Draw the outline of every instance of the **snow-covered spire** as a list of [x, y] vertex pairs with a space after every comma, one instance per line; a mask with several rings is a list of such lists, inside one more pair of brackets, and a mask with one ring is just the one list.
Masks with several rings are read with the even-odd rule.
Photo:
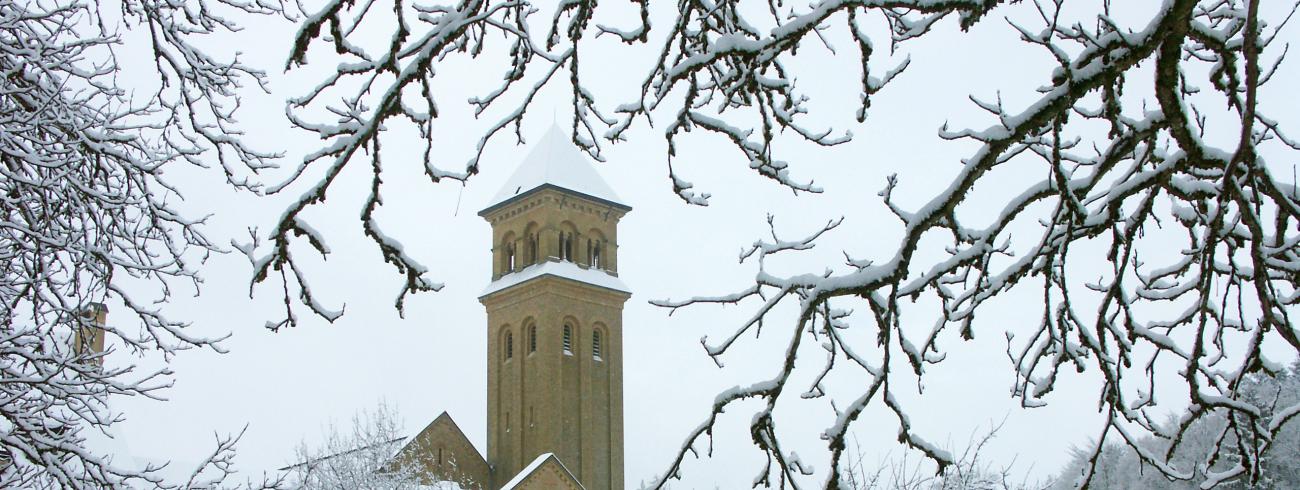
[[586, 157], [572, 142], [558, 125], [553, 124], [537, 143], [501, 189], [479, 214], [483, 215], [518, 198], [548, 187], [557, 188], [599, 202], [628, 210], [632, 209], [622, 202]]

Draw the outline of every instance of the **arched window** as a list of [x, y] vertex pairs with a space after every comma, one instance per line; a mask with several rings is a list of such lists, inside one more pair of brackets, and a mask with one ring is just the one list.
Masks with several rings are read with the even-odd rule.
[[531, 325], [529, 328], [529, 352], [531, 353], [536, 352], [537, 346], [537, 340], [536, 325]]
[[507, 331], [505, 337], [505, 360], [510, 360], [513, 355], [513, 343], [512, 332]]
[[506, 271], [514, 271], [516, 266], [516, 261], [515, 248], [513, 244], [505, 245], [506, 258], [505, 256], [505, 267]]
[[601, 335], [599, 330], [594, 330], [592, 339], [592, 348], [593, 358], [596, 360], [602, 360], [602, 354]]
[[572, 326], [566, 323], [563, 328], [563, 332], [562, 345], [564, 354], [569, 355], [573, 355], [572, 348]]
[[592, 257], [592, 267], [597, 268], [601, 268], [602, 266], [601, 258], [602, 242], [598, 240], [593, 244]]

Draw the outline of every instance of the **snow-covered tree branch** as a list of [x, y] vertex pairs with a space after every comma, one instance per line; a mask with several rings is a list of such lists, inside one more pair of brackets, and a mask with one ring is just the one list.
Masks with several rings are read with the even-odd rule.
[[[226, 62], [198, 47], [203, 36], [239, 29], [223, 15], [277, 13], [279, 4], [231, 0], [188, 2], [127, 1], [111, 5], [73, 0], [0, 1], [0, 197], [0, 438], [0, 486], [11, 488], [70, 488], [175, 487], [157, 474], [158, 466], [134, 467], [89, 448], [88, 439], [103, 436], [121, 416], [109, 403], [113, 397], [138, 396], [158, 399], [171, 382], [168, 368], [141, 371], [119, 356], [151, 352], [167, 358], [192, 347], [220, 350], [220, 339], [192, 334], [184, 321], [169, 318], [159, 306], [180, 287], [198, 289], [198, 265], [216, 248], [202, 232], [203, 219], [186, 216], [175, 208], [178, 192], [160, 174], [171, 162], [219, 163], [231, 185], [249, 187], [245, 175], [267, 166], [272, 155], [253, 150], [241, 142], [232, 111], [240, 102], [238, 90], [245, 81], [261, 82], [261, 73], [233, 59]], [[143, 34], [152, 60], [160, 84], [153, 87], [119, 86], [119, 49], [135, 33]], [[214, 488], [228, 467], [236, 438], [219, 436], [212, 459], [195, 473], [194, 488]], [[126, 306], [104, 322], [105, 303]]]
[[[1237, 466], [1211, 476], [1211, 481], [1260, 478], [1259, 455], [1266, 452], [1277, 427], [1264, 422], [1259, 408], [1242, 400], [1237, 388], [1245, 375], [1274, 366], [1259, 352], [1259, 344], [1273, 334], [1296, 350], [1300, 345], [1287, 309], [1295, 304], [1296, 204], [1295, 188], [1276, 179], [1255, 148], [1271, 141], [1294, 147], [1262, 114], [1252, 95], [1260, 84], [1261, 52], [1267, 45], [1254, 4], [1219, 2], [1212, 9], [1193, 2], [1169, 2], [1141, 29], [1127, 30], [1100, 17], [1096, 29], [1062, 21], [1062, 2], [1041, 8], [1045, 26], [1017, 27], [1023, 40], [1051, 50], [1060, 63], [1038, 101], [1016, 112], [997, 102], [975, 102], [1000, 121], [986, 130], [940, 130], [943, 138], [974, 140], [980, 144], [948, 187], [917, 210], [904, 210], [890, 199], [898, 181], [891, 179], [882, 193], [886, 205], [902, 222], [905, 232], [895, 257], [863, 265], [851, 262], [844, 272], [774, 277], [759, 263], [758, 294], [766, 292], [763, 310], [789, 297], [802, 313], [777, 377], [763, 384], [780, 387], [801, 364], [796, 356], [802, 338], [820, 338], [832, 356], [843, 354], [876, 379], [826, 430], [834, 467], [839, 462], [848, 428], [869, 403], [882, 403], [897, 415], [901, 441], [937, 460], [941, 468], [954, 459], [913, 433], [907, 411], [894, 397], [891, 354], [900, 354], [917, 377], [945, 357], [938, 343], [950, 329], [967, 340], [974, 335], [973, 317], [984, 302], [1015, 288], [1042, 289], [1041, 323], [1029, 338], [1008, 336], [1008, 354], [1018, 374], [1014, 393], [1026, 408], [1042, 405], [1063, 367], [1098, 370], [1104, 378], [1100, 403], [1109, 416], [1108, 430], [1130, 439], [1130, 425], [1179, 441], [1191, 422], [1210, 413], [1231, 412], [1252, 422], [1222, 429], [1234, 432], [1214, 454], [1239, 450], [1227, 441], [1251, 441]], [[998, 217], [985, 228], [970, 227], [959, 219], [966, 196], [988, 171], [1023, 153], [1041, 160], [1046, 178], [1014, 192]], [[1155, 404], [1153, 364], [1162, 356], [1174, 356], [1185, 365], [1183, 375], [1194, 407], [1178, 431], [1160, 432], [1143, 410]], [[1190, 113], [1209, 114], [1191, 103], [1199, 89], [1187, 79], [1195, 70], [1208, 71], [1208, 82], [1235, 113], [1242, 137], [1226, 150], [1207, 144]], [[882, 357], [863, 361], [838, 331], [865, 327], [838, 316], [860, 302], [871, 311]], [[1140, 112], [1121, 103], [1126, 78], [1142, 61], [1156, 65], [1155, 110]], [[932, 330], [900, 322], [907, 301], [925, 294], [939, 301]], [[949, 241], [947, 260], [915, 263], [922, 239], [937, 234]], [[1033, 219], [1043, 229], [1028, 247], [1010, 248], [1012, 225]], [[1142, 457], [1172, 479], [1192, 479], [1194, 468], [1169, 466], [1165, 456], [1143, 452]], [[1181, 254], [1150, 253], [1165, 245], [1170, 226], [1182, 229]], [[706, 346], [714, 357], [734, 348], [729, 340]], [[1083, 126], [1093, 120], [1110, 128], [1101, 138]], [[698, 298], [661, 304], [676, 308], [714, 299]], [[777, 462], [785, 456], [759, 439], [755, 441]], [[782, 395], [779, 388], [762, 394], [774, 408]], [[1245, 348], [1224, 347], [1224, 337], [1245, 339]]]
[[[399, 0], [385, 13], [368, 2], [330, 1], [302, 24], [289, 65], [306, 65], [310, 52], [332, 57], [338, 68], [287, 107], [294, 123], [325, 141], [299, 165], [289, 180], [268, 190], [306, 189], [286, 210], [256, 266], [258, 283], [280, 270], [288, 310], [283, 325], [295, 323], [290, 286], [299, 288], [299, 301], [331, 321], [340, 314], [314, 300], [289, 247], [299, 235], [325, 255], [328, 241], [302, 219], [302, 210], [320, 203], [346, 165], [369, 166], [372, 179], [361, 227], [406, 280], [395, 305], [400, 309], [407, 294], [440, 287], [373, 219], [381, 200], [381, 130], [400, 121], [420, 127], [424, 172], [432, 182], [468, 180], [478, 171], [483, 147], [509, 126], [522, 142], [521, 123], [542, 88], [563, 85], [570, 96], [572, 140], [599, 161], [606, 145], [629, 138], [638, 123], [658, 124], [667, 142], [667, 184], [685, 202], [706, 206], [710, 194], [695, 188], [676, 161], [676, 136], [699, 129], [738, 151], [738, 163], [798, 194], [821, 190], [780, 147], [782, 137], [830, 147], [851, 139], [852, 132], [810, 123], [812, 93], [800, 88], [799, 57], [808, 50], [826, 49], [861, 74], [856, 120], [866, 120], [873, 99], [889, 96], [889, 83], [905, 75], [910, 59], [886, 54], [933, 33], [949, 17], [964, 31], [994, 18], [1055, 61], [1026, 105], [970, 97], [992, 123], [985, 128], [939, 128], [937, 137], [973, 147], [945, 186], [908, 190], [930, 196], [920, 207], [895, 201], [901, 179], [883, 181], [879, 209], [895, 215], [902, 232], [892, 255], [832, 262], [806, 273], [782, 274], [768, 264], [810, 249], [840, 225], [833, 221], [806, 238], [778, 239], [781, 230], [747, 248], [740, 261], [756, 269], [753, 282], [727, 294], [656, 302], [673, 309], [720, 303], [750, 307], [731, 335], [703, 341], [707, 355], [717, 360], [748, 345], [741, 334], [778, 322], [774, 312], [788, 305], [799, 311], [784, 328], [789, 340], [767, 377], [721, 394], [664, 474], [674, 479], [729, 406], [757, 398], [763, 407], [752, 419], [753, 442], [767, 457], [754, 482], [790, 486], [811, 470], [782, 448], [779, 409], [795, 399], [821, 397], [827, 372], [856, 371], [870, 377], [847, 404], [838, 405], [823, 434], [831, 467], [823, 476], [826, 488], [838, 488], [846, 437], [869, 405], [891, 412], [902, 442], [945, 467], [955, 457], [921, 436], [902, 392], [944, 358], [953, 338], [971, 340], [982, 327], [974, 320], [985, 305], [1018, 290], [1041, 297], [1029, 335], [1005, 335], [1015, 394], [1026, 409], [1046, 404], [1063, 368], [1098, 373], [1098, 405], [1108, 420], [1101, 434], [1136, 442], [1140, 432], [1179, 442], [1196, 420], [1215, 414], [1232, 414], [1214, 454], [1234, 453], [1236, 465], [1206, 476], [1149, 450], [1138, 454], [1169, 479], [1215, 481], [1260, 479], [1263, 459], [1281, 423], [1241, 395], [1239, 387], [1249, 374], [1279, 369], [1259, 348], [1267, 340], [1300, 352], [1300, 330], [1290, 315], [1300, 297], [1300, 201], [1294, 184], [1279, 176], [1299, 146], [1258, 95], [1288, 52], [1280, 38], [1295, 10], [1243, 0], [1167, 0], [1139, 14], [1113, 15], [1113, 2], [942, 0], [677, 1], [668, 27], [651, 26], [655, 12], [648, 1], [633, 2], [640, 18], [623, 26], [594, 23], [604, 5], [592, 0], [562, 1], [539, 21], [540, 6], [521, 0], [463, 0], [449, 5]], [[468, 101], [476, 115], [502, 115], [477, 141], [477, 155], [462, 165], [438, 159], [439, 68], [468, 59], [504, 72], [501, 82]], [[632, 100], [605, 100], [582, 79], [579, 62], [592, 46], [651, 46], [657, 54], [642, 75], [625, 81], [637, 88]], [[1031, 161], [1042, 179], [1002, 192], [1001, 212], [985, 223], [970, 219], [970, 195], [996, 168]], [[1161, 391], [1188, 392], [1192, 409], [1172, 432], [1150, 421]], [[363, 46], [356, 32], [369, 29], [391, 33], [383, 46]], [[814, 372], [814, 385], [786, 390], [797, 372]], [[1174, 386], [1164, 385], [1165, 361], [1180, 365]], [[857, 52], [839, 52], [830, 39], [851, 39]]]
[[941, 473], [935, 474], [925, 465], [926, 461], [910, 461], [906, 451], [897, 457], [887, 457], [873, 468], [861, 456], [863, 451], [856, 441], [850, 452], [848, 465], [842, 469], [843, 487], [850, 490], [869, 490], [882, 489], [905, 490], [1045, 490], [1051, 487], [1049, 483], [1031, 482], [1026, 479], [1017, 482], [1015, 475], [1014, 461], [999, 467], [983, 454], [988, 444], [994, 439], [1005, 424], [1005, 420], [982, 431], [978, 437], [973, 434], [954, 462]]
[[[1300, 463], [1293, 456], [1300, 448], [1300, 423], [1280, 410], [1295, 406], [1300, 400], [1300, 361], [1288, 369], [1274, 375], [1259, 373], [1247, 376], [1237, 390], [1249, 403], [1263, 409], [1263, 417], [1271, 423], [1277, 421], [1279, 430], [1270, 443], [1271, 448], [1258, 462], [1265, 470], [1257, 482], [1251, 483], [1241, 479], [1223, 484], [1222, 488], [1293, 488], [1300, 484]], [[1125, 444], [1117, 442], [1104, 444], [1099, 448], [1087, 447], [1076, 450], [1072, 461], [1062, 471], [1052, 488], [1064, 490], [1074, 488], [1081, 477], [1092, 478], [1099, 489], [1125, 486], [1162, 487], [1184, 489], [1200, 488], [1199, 481], [1171, 482], [1159, 472], [1150, 470], [1138, 451]], [[1235, 465], [1238, 459], [1233, 453], [1223, 454], [1219, 449], [1225, 425], [1248, 423], [1242, 416], [1220, 411], [1199, 418], [1187, 427], [1180, 429], [1175, 427], [1182, 422], [1176, 417], [1159, 424], [1166, 432], [1181, 430], [1183, 435], [1176, 446], [1166, 438], [1151, 436], [1137, 438], [1136, 444], [1141, 450], [1164, 454], [1174, 463], [1195, 470], [1201, 480]], [[1211, 460], [1211, 453], [1219, 453], [1221, 457], [1210, 466], [1201, 466], [1196, 463]], [[1236, 438], [1235, 431], [1230, 430], [1225, 432], [1229, 438]]]

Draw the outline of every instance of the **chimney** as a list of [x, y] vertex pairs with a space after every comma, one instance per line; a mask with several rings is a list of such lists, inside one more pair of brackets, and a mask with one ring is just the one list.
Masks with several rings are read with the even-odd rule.
[[[106, 324], [106, 319], [108, 310], [105, 304], [99, 303], [92, 303], [83, 309], [81, 315], [89, 325], [79, 325], [75, 330], [73, 348], [76, 355], [96, 355], [104, 352], [105, 336], [103, 328]], [[96, 357], [92, 362], [98, 366], [102, 366], [102, 357]]]

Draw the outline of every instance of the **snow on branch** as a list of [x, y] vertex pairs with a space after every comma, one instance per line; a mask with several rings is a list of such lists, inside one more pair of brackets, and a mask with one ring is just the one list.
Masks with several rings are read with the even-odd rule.
[[[0, 456], [0, 488], [175, 488], [185, 483], [165, 481], [157, 472], [165, 462], [138, 465], [104, 451], [91, 441], [108, 435], [123, 415], [110, 409], [110, 399], [130, 396], [161, 400], [174, 374], [167, 368], [143, 370], [132, 364], [132, 355], [156, 355], [166, 360], [184, 350], [200, 348], [223, 352], [224, 335], [198, 336], [185, 321], [168, 316], [165, 305], [180, 288], [200, 291], [200, 266], [211, 253], [222, 251], [203, 232], [204, 219], [188, 217], [172, 204], [183, 197], [162, 175], [169, 164], [219, 165], [227, 183], [237, 189], [256, 190], [259, 185], [248, 177], [274, 165], [275, 154], [256, 150], [244, 142], [235, 115], [247, 82], [265, 91], [264, 74], [231, 55], [209, 50], [211, 35], [230, 35], [241, 29], [232, 17], [280, 14], [281, 6], [275, 2], [231, 0], [183, 2], [128, 0], [108, 8], [96, 2], [0, 2], [0, 151], [0, 374]], [[235, 438], [221, 438], [202, 478], [189, 482], [195, 488], [216, 488], [229, 473]], [[144, 52], [154, 62], [144, 68], [163, 82], [142, 92], [123, 81], [139, 77], [118, 64], [118, 49]], [[148, 44], [135, 46], [125, 33], [137, 29], [148, 33]], [[109, 317], [109, 304], [122, 307]]]
[[[946, 356], [937, 341], [951, 334], [969, 340], [977, 334], [976, 312], [986, 303], [1011, 290], [1040, 290], [1041, 312], [1027, 336], [1007, 334], [1007, 355], [1016, 376], [1012, 392], [1029, 409], [1047, 404], [1062, 367], [1100, 372], [1100, 406], [1109, 416], [1106, 427], [1137, 447], [1135, 429], [1166, 438], [1175, 449], [1198, 417], [1221, 413], [1238, 422], [1225, 424], [1200, 474], [1169, 464], [1171, 456], [1138, 448], [1139, 457], [1169, 478], [1209, 485], [1235, 480], [1254, 482], [1262, 478], [1260, 460], [1282, 424], [1295, 417], [1295, 408], [1266, 409], [1240, 392], [1241, 382], [1269, 364], [1258, 348], [1270, 336], [1300, 351], [1292, 310], [1299, 299], [1294, 265], [1300, 256], [1296, 192], [1274, 175], [1256, 148], [1273, 138], [1294, 149], [1270, 117], [1261, 118], [1255, 91], [1268, 80], [1262, 76], [1261, 16], [1253, 2], [1218, 2], [1213, 9], [1191, 0], [1166, 2], [1142, 29], [1126, 32], [1102, 16], [1094, 29], [1060, 21], [1065, 2], [1036, 3], [1042, 26], [1013, 25], [1025, 42], [1045, 48], [1059, 63], [1036, 101], [1019, 111], [1008, 110], [1001, 101], [971, 100], [998, 122], [984, 129], [939, 129], [939, 137], [978, 142], [951, 183], [921, 207], [905, 209], [891, 200], [899, 179], [891, 177], [881, 195], [885, 204], [905, 230], [892, 258], [848, 261], [823, 273], [773, 275], [763, 257], [770, 251], [795, 252], [809, 248], [833, 225], [800, 242], [758, 241], [741, 256], [759, 255], [754, 285], [733, 294], [653, 302], [671, 308], [763, 299], [721, 344], [705, 347], [720, 367], [726, 354], [745, 348], [739, 337], [756, 325], [777, 323], [777, 305], [793, 299], [799, 308], [786, 356], [771, 361], [782, 368], [778, 377], [746, 395], [766, 404], [755, 420], [788, 402], [778, 388], [796, 369], [813, 371], [817, 381], [801, 398], [824, 398], [820, 382], [832, 370], [858, 366], [871, 377], [823, 434], [833, 462], [824, 487], [840, 488], [840, 463], [852, 425], [867, 406], [880, 403], [896, 416], [901, 442], [931, 458], [942, 470], [955, 459], [918, 435], [924, 420], [912, 420], [892, 380], [891, 356], [898, 352], [919, 378]], [[688, 100], [712, 89], [726, 100], [729, 80], [749, 80], [747, 87], [768, 87], [754, 73], [755, 62], [777, 66], [785, 32], [810, 32], [838, 8], [851, 9], [856, 17], [871, 8], [859, 2], [819, 2], [768, 35], [743, 30], [746, 23], [724, 2], [708, 14], [733, 35], [688, 44], [702, 50], [681, 54], [676, 44], [666, 47], [642, 105], [626, 108], [629, 114], [647, 114], [676, 83], [688, 84]], [[1001, 214], [982, 227], [970, 227], [959, 219], [968, 194], [993, 169], [1015, 158], [1039, 160], [1046, 178], [1005, 195]], [[1234, 148], [1216, 148], [1200, 138], [1207, 112], [1193, 106], [1188, 97], [1199, 90], [1187, 80], [1192, 65], [1209, 65], [1209, 83], [1236, 116], [1241, 135]], [[1195, 403], [1190, 416], [1171, 431], [1155, 425], [1147, 411], [1157, 406], [1154, 363], [1164, 353], [1184, 363], [1180, 374]], [[922, 17], [901, 17], [902, 5], [889, 11], [895, 43], [925, 35], [937, 14], [957, 12], [958, 2], [890, 2], [911, 5]], [[1124, 110], [1119, 95], [1125, 76], [1142, 64], [1156, 66], [1156, 90], [1145, 111]], [[934, 297], [933, 329], [901, 324], [906, 298]], [[745, 143], [755, 130], [727, 126], [683, 112], [681, 126], [710, 124], [747, 150], [760, 151], [767, 143]], [[695, 431], [665, 474], [679, 478], [683, 457], [701, 434], [710, 434], [718, 413], [740, 398], [721, 397], [704, 425]], [[880, 357], [866, 359], [839, 331], [868, 328]], [[1181, 255], [1151, 254], [1169, 247], [1147, 235], [1172, 226], [1182, 231]], [[925, 236], [947, 236], [946, 256], [936, 261], [917, 259]], [[826, 356], [790, 356], [806, 336], [825, 337]], [[754, 440], [772, 468], [791, 463], [771, 442]], [[1106, 138], [1089, 142], [1078, 121], [1099, 121], [1111, 128]], [[1010, 235], [1014, 223], [1036, 223], [1041, 229], [1031, 241]], [[873, 313], [866, 322], [840, 314], [861, 302]], [[1144, 306], [1157, 303], [1185, 305], [1172, 314]], [[863, 56], [872, 51], [869, 39], [855, 31]], [[1103, 244], [1100, 257], [1082, 244]], [[1229, 337], [1247, 348], [1227, 348]], [[677, 26], [684, 34], [708, 31]]]
[[[1259, 479], [1256, 455], [1265, 453], [1278, 423], [1238, 393], [1238, 382], [1266, 365], [1258, 345], [1270, 337], [1300, 351], [1300, 331], [1292, 320], [1300, 260], [1300, 200], [1258, 149], [1267, 145], [1293, 152], [1299, 146], [1258, 101], [1258, 88], [1269, 81], [1287, 49], [1275, 42], [1290, 14], [1264, 19], [1255, 2], [1239, 0], [1167, 0], [1130, 28], [1112, 18], [1108, 2], [1080, 18], [1072, 0], [1024, 3], [981, 0], [821, 0], [803, 4], [730, 0], [678, 3], [668, 26], [652, 26], [649, 2], [635, 1], [640, 18], [596, 26], [597, 0], [571, 0], [552, 6], [519, 0], [397, 1], [388, 20], [365, 5], [340, 0], [328, 2], [303, 22], [286, 66], [334, 63], [335, 69], [286, 107], [294, 125], [321, 138], [322, 144], [268, 192], [300, 192], [265, 239], [241, 247], [258, 270], [253, 285], [279, 275], [287, 311], [282, 325], [295, 325], [294, 300], [329, 321], [342, 312], [317, 303], [290, 250], [296, 238], [327, 255], [329, 240], [304, 223], [303, 210], [321, 203], [346, 165], [367, 166], [371, 179], [360, 228], [405, 280], [396, 307], [411, 293], [438, 290], [429, 268], [415, 262], [372, 216], [381, 202], [386, 124], [400, 122], [418, 127], [425, 150], [421, 167], [431, 182], [465, 181], [477, 173], [491, 141], [504, 131], [524, 142], [523, 123], [544, 88], [562, 86], [571, 105], [570, 138], [593, 158], [602, 161], [606, 144], [627, 140], [640, 121], [660, 129], [667, 145], [665, 163], [672, 192], [691, 205], [707, 205], [710, 196], [687, 179], [691, 163], [678, 154], [681, 134], [694, 131], [736, 150], [737, 163], [796, 194], [820, 192], [813, 178], [779, 144], [788, 138], [830, 148], [853, 138], [849, 129], [808, 125], [811, 97], [793, 60], [810, 47], [851, 59], [860, 76], [858, 121], [923, 52], [886, 60], [877, 46], [886, 41], [891, 49], [929, 35], [950, 18], [963, 30], [1003, 9], [1011, 31], [1056, 62], [1027, 106], [1011, 108], [999, 97], [970, 99], [992, 122], [984, 127], [938, 128], [938, 138], [974, 144], [954, 178], [918, 207], [894, 202], [895, 189], [916, 184], [890, 177], [879, 205], [896, 217], [903, 231], [892, 255], [855, 258], [794, 274], [776, 274], [768, 263], [812, 248], [819, 238], [837, 231], [839, 219], [800, 240], [762, 239], [741, 251], [742, 267], [756, 267], [754, 282], [728, 294], [653, 302], [667, 309], [741, 303], [752, 309], [722, 341], [700, 341], [717, 365], [745, 346], [741, 334], [782, 322], [779, 305], [793, 303], [790, 344], [770, 380], [724, 393], [666, 471], [667, 479], [681, 476], [681, 463], [732, 402], [759, 399], [766, 405], [751, 421], [754, 444], [767, 456], [754, 484], [797, 485], [809, 468], [781, 446], [774, 407], [788, 403], [783, 384], [796, 369], [816, 372], [815, 381], [799, 398], [827, 398], [820, 382], [834, 369], [863, 369], [871, 377], [823, 432], [833, 462], [824, 486], [839, 489], [840, 458], [858, 415], [874, 403], [894, 413], [901, 441], [945, 467], [955, 458], [922, 438], [926, 421], [910, 418], [894, 363], [920, 378], [946, 359], [943, 338], [973, 339], [983, 329], [976, 312], [1013, 290], [1030, 290], [1042, 303], [1019, 335], [1005, 333], [1015, 395], [1027, 409], [1048, 403], [1062, 368], [1099, 373], [1099, 402], [1112, 428], [1159, 434], [1176, 446], [1188, 425], [1169, 432], [1149, 422], [1161, 390], [1182, 389], [1192, 394], [1198, 413], [1228, 413], [1245, 421], [1224, 434], [1222, 452], [1245, 446], [1240, 468], [1216, 467], [1214, 478]], [[472, 158], [462, 165], [437, 160], [439, 104], [433, 88], [454, 58], [501, 72], [501, 80], [467, 101], [471, 113], [494, 120], [477, 139]], [[629, 101], [604, 106], [580, 69], [588, 48], [648, 44], [656, 52]], [[1041, 165], [1041, 179], [1001, 194], [1001, 213], [989, 223], [962, 222], [969, 195], [993, 170], [1013, 160]], [[1183, 364], [1181, 387], [1156, 387], [1149, 350]], [[1218, 148], [1203, 139], [1210, 118], [1239, 130], [1235, 146]], [[354, 33], [362, 24], [392, 33], [381, 46], [365, 45]], [[1155, 73], [1151, 95], [1124, 94], [1141, 69]], [[799, 357], [797, 347], [806, 335], [818, 339], [825, 355]], [[856, 45], [856, 53], [839, 50], [830, 43], [836, 28]], [[864, 27], [876, 20], [888, 26], [887, 39], [875, 39]], [[1173, 465], [1152, 463], [1170, 479], [1191, 478]], [[1173, 234], [1180, 238], [1175, 254], [1151, 243]], [[931, 321], [902, 326], [903, 311], [931, 316]], [[922, 250], [931, 236], [946, 242], [938, 255]], [[312, 56], [323, 49], [334, 53], [323, 63]], [[1242, 351], [1224, 348], [1237, 340], [1250, 347]], [[842, 335], [850, 329], [867, 329], [869, 336]], [[866, 320], [846, 313], [867, 310]]]
[[[369, 165], [371, 177], [370, 192], [361, 212], [362, 233], [378, 247], [385, 260], [404, 276], [403, 288], [393, 303], [400, 313], [408, 294], [439, 290], [443, 286], [429, 277], [430, 270], [405, 252], [399, 240], [384, 233], [373, 216], [381, 201], [383, 164], [380, 149], [386, 122], [400, 120], [414, 124], [421, 133], [424, 150], [421, 168], [433, 184], [448, 180], [463, 182], [478, 173], [479, 161], [491, 138], [512, 125], [518, 141], [523, 143], [522, 122], [539, 90], [565, 77], [553, 76], [566, 70], [572, 83], [574, 100], [573, 141], [597, 159], [601, 160], [597, 128], [612, 122], [595, 107], [593, 98], [581, 85], [578, 76], [579, 52], [576, 48], [594, 3], [570, 2], [556, 12], [545, 42], [535, 41], [530, 16], [538, 10], [523, 0], [486, 1], [468, 0], [451, 6], [400, 1], [395, 4], [391, 43], [377, 48], [352, 39], [358, 26], [390, 22], [365, 6], [346, 1], [331, 1], [306, 18], [299, 29], [285, 68], [305, 66], [314, 43], [331, 42], [337, 55], [337, 69], [308, 92], [290, 101], [285, 112], [297, 128], [317, 134], [325, 143], [292, 169], [287, 180], [266, 188], [270, 194], [302, 188], [265, 239], [255, 233], [252, 243], [244, 246], [256, 270], [250, 287], [276, 276], [278, 270], [285, 302], [285, 318], [267, 325], [273, 329], [297, 325], [293, 288], [297, 288], [301, 304], [323, 319], [334, 322], [343, 312], [318, 303], [291, 250], [293, 238], [305, 236], [320, 255], [328, 254], [327, 240], [304, 225], [301, 213], [309, 207], [323, 203], [336, 178], [348, 164]], [[500, 52], [489, 44], [489, 34], [503, 35], [510, 51], [504, 58], [505, 73], [501, 85], [468, 101], [477, 116], [500, 105], [515, 104], [479, 141], [474, 157], [461, 168], [437, 161], [434, 149], [440, 142], [434, 127], [441, 113], [431, 87], [437, 82], [438, 65], [458, 55], [474, 58], [491, 56]], [[514, 101], [510, 99], [533, 65], [543, 65], [544, 75]], [[301, 178], [312, 167], [323, 167], [323, 177]], [[548, 51], [564, 40], [570, 48], [555, 55]], [[407, 100], [420, 100], [413, 106]]]

